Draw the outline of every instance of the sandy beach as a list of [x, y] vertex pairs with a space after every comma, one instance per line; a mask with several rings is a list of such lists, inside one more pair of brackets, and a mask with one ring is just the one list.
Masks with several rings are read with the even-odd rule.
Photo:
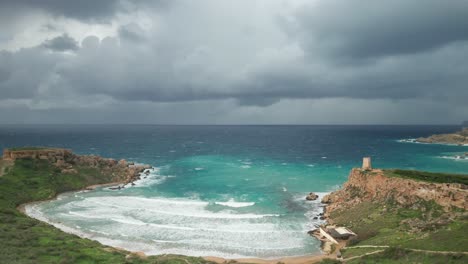
[[274, 259], [268, 259], [250, 258], [230, 259], [226, 259], [218, 257], [204, 257], [204, 259], [218, 263], [227, 263], [231, 261], [234, 261], [242, 263], [268, 264], [275, 264], [279, 262], [290, 264], [305, 264], [316, 263], [320, 261], [325, 258], [333, 258], [333, 255], [329, 255], [321, 254], [322, 255], [303, 256], [293, 257], [289, 257]]

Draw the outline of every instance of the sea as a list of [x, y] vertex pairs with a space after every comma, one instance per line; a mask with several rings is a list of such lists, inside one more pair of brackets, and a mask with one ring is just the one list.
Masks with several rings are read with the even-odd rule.
[[[320, 243], [306, 233], [324, 221], [319, 219], [323, 208], [319, 200], [327, 193], [338, 189], [346, 181], [351, 168], [361, 166], [363, 156], [370, 156], [374, 167], [414, 169], [438, 172], [468, 173], [468, 160], [453, 158], [468, 151], [468, 146], [411, 143], [406, 140], [438, 133], [459, 131], [460, 126], [352, 126], [328, 125], [294, 126], [287, 125], [255, 126], [110, 125], [0, 125], [0, 149], [16, 146], [45, 146], [69, 148], [78, 154], [95, 155], [147, 164], [155, 167], [132, 186], [119, 190], [102, 187], [95, 190], [67, 193], [59, 196], [57, 200], [37, 203], [26, 208], [29, 215], [52, 224], [66, 231], [99, 241], [104, 244], [152, 254], [170, 253], [197, 256], [215, 256], [229, 258], [255, 257], [266, 258], [312, 255], [320, 253]], [[320, 197], [317, 201], [306, 201], [305, 196], [310, 192], [316, 192]]]

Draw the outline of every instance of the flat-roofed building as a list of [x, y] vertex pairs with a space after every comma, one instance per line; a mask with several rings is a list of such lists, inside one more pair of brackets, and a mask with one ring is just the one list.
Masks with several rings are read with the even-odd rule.
[[356, 236], [356, 234], [347, 228], [345, 227], [338, 227], [334, 228], [331, 228], [327, 230], [330, 235], [334, 238], [341, 239], [347, 239], [352, 236]]

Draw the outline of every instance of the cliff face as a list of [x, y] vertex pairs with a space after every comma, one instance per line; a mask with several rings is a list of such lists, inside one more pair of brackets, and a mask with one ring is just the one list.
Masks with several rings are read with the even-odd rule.
[[6, 160], [13, 160], [13, 161], [17, 159], [24, 158], [43, 159], [54, 160], [54, 163], [58, 159], [63, 159], [72, 155], [72, 151], [68, 149], [54, 148], [40, 148], [36, 149], [27, 149], [15, 150], [5, 149], [3, 152], [3, 159]]
[[418, 138], [416, 141], [423, 143], [432, 143], [453, 144], [462, 144], [460, 145], [468, 144], [468, 128], [464, 128], [463, 130], [455, 133], [447, 134], [443, 134], [433, 135], [429, 137], [425, 138]]
[[393, 177], [387, 177], [382, 170], [378, 170], [364, 171], [360, 169], [353, 169], [350, 174], [348, 181], [344, 184], [343, 188], [328, 195], [323, 198], [323, 202], [328, 204], [326, 208], [326, 216], [328, 216], [334, 211], [353, 207], [362, 202], [370, 202], [393, 203], [400, 206], [416, 209], [418, 205], [422, 201], [433, 201], [442, 207], [444, 211], [450, 211], [456, 208], [468, 210], [468, 190], [464, 189], [464, 186], [459, 184], [446, 184], [425, 182]]
[[62, 173], [66, 173], [71, 174], [78, 173], [78, 168], [91, 168], [96, 169], [102, 174], [111, 176], [113, 181], [125, 182], [128, 183], [138, 178], [140, 172], [150, 168], [152, 166], [146, 165], [136, 165], [132, 162], [128, 162], [125, 160], [118, 161], [114, 159], [104, 158], [98, 156], [88, 155], [75, 155], [70, 149], [50, 148], [40, 148], [34, 149], [29, 149], [13, 150], [5, 149], [3, 153], [3, 160], [11, 161], [26, 158], [46, 160], [60, 169]]

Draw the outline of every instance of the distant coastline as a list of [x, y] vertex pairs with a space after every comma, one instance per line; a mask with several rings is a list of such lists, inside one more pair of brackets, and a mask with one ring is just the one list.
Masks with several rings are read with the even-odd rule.
[[443, 134], [438, 134], [432, 135], [428, 137], [422, 137], [414, 139], [414, 142], [420, 143], [437, 144], [445, 144], [463, 146], [468, 146], [468, 128], [464, 128], [460, 131], [459, 131], [453, 133]]

